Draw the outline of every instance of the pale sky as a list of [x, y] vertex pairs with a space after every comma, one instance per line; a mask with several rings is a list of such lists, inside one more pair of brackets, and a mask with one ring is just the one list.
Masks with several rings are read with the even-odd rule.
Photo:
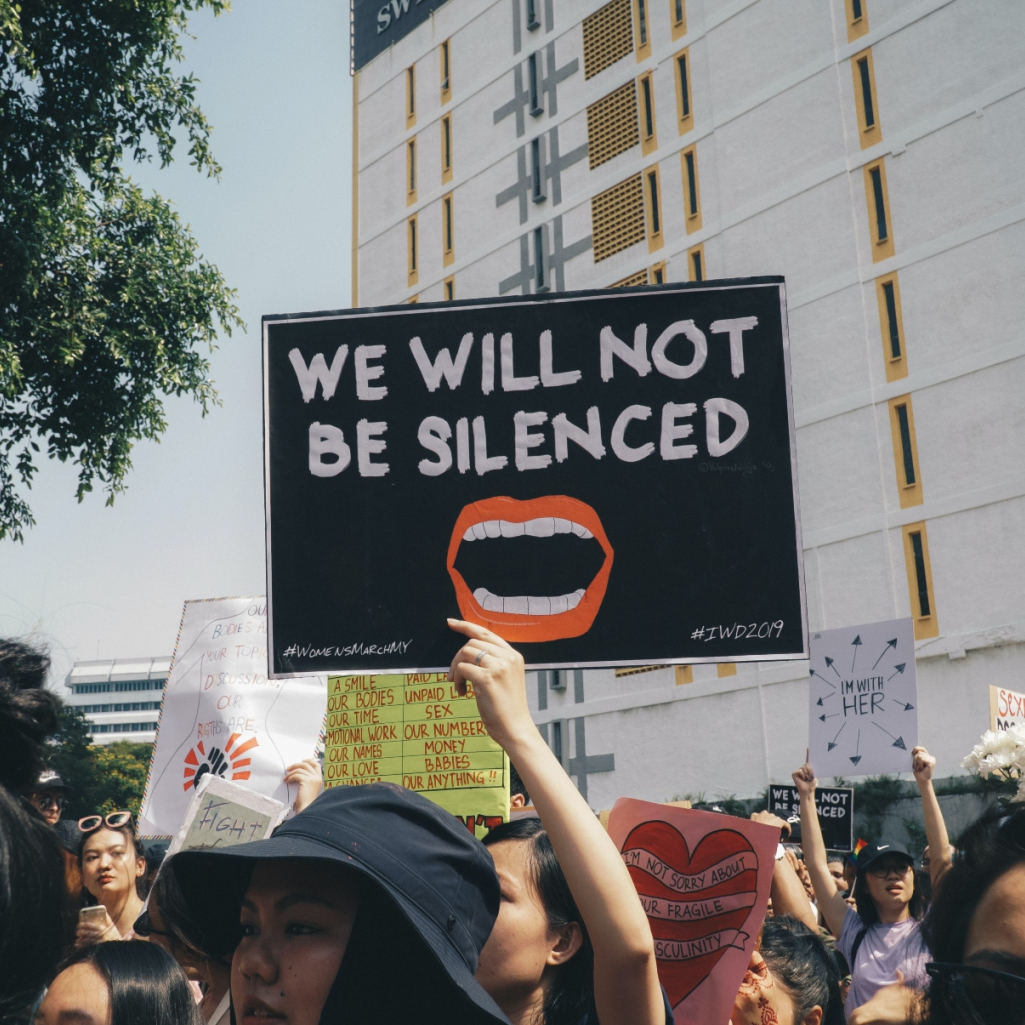
[[166, 400], [169, 426], [160, 443], [144, 442], [136, 445], [127, 490], [109, 509], [101, 490], [75, 503], [75, 467], [47, 462], [27, 497], [38, 522], [22, 544], [0, 541], [0, 635], [24, 637], [49, 644], [54, 660], [53, 682], [60, 684], [74, 660], [171, 654], [184, 600], [265, 592], [260, 331], [262, 314], [344, 308], [351, 304], [351, 81], [348, 69], [349, 4], [340, 0], [235, 0], [233, 11], [216, 19], [205, 12], [192, 20], [183, 69], [197, 75], [199, 104], [213, 125], [212, 148], [223, 169], [221, 181], [206, 179], [189, 166], [186, 146], [169, 169], [148, 164], [131, 170], [137, 182], [171, 200], [199, 243], [203, 256], [217, 265], [233, 289], [248, 331], [223, 339], [212, 357], [213, 377], [224, 404], [204, 420], [192, 400]]

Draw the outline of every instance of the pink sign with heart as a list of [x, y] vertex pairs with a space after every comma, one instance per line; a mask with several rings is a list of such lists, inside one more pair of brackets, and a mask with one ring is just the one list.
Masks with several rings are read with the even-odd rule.
[[623, 798], [616, 802], [609, 819], [609, 833], [621, 852], [647, 914], [655, 942], [659, 976], [674, 1009], [675, 1025], [702, 1025], [727, 1021], [766, 910], [779, 834], [775, 828], [744, 819]]

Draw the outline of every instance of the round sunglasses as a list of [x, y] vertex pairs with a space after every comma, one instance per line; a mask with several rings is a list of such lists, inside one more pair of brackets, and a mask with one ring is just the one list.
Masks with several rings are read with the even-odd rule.
[[132, 822], [132, 814], [128, 811], [116, 811], [104, 816], [97, 814], [86, 816], [78, 820], [78, 828], [84, 835], [93, 832], [104, 826], [113, 829], [119, 829]]
[[939, 1001], [944, 1005], [952, 1021], [960, 1025], [1025, 1025], [1025, 977], [992, 969], [953, 963], [934, 962], [925, 965], [931, 980], [930, 999]]

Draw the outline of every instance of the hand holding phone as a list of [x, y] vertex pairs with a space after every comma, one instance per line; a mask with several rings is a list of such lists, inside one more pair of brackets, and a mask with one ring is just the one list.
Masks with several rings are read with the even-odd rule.
[[75, 946], [82, 946], [90, 944], [122, 939], [103, 905], [80, 908], [78, 927], [76, 933]]

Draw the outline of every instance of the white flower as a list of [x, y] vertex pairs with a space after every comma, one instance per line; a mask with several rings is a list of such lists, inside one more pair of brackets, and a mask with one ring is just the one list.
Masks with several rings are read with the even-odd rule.
[[[1025, 724], [1015, 724], [1005, 731], [986, 731], [972, 751], [962, 762], [962, 767], [977, 773], [985, 778], [991, 774], [995, 774], [1005, 779], [1022, 779], [1025, 774]], [[1023, 781], [1016, 800], [1025, 800], [1025, 781]]]

